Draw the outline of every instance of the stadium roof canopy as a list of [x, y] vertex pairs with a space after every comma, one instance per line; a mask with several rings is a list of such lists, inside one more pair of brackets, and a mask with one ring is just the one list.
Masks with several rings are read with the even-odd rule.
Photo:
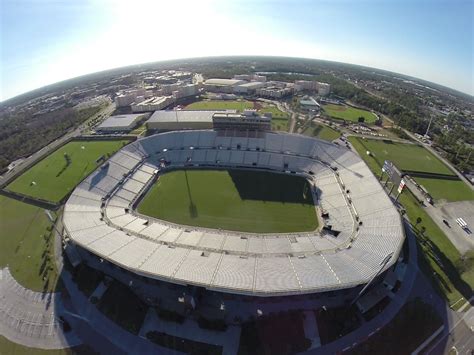
[[[73, 243], [110, 262], [137, 274], [171, 283], [195, 285], [223, 292], [262, 296], [289, 295], [320, 292], [349, 288], [366, 283], [379, 272], [382, 264], [387, 269], [396, 262], [404, 240], [404, 233], [400, 215], [381, 185], [358, 155], [342, 146], [295, 134], [264, 133], [257, 138], [226, 136], [211, 130], [176, 131], [154, 135], [136, 141], [121, 149], [76, 188], [65, 205], [63, 219], [65, 230]], [[190, 164], [223, 167], [247, 167], [278, 171], [287, 170], [306, 176], [317, 195], [319, 206], [324, 213], [325, 230], [302, 233], [268, 234], [243, 233], [178, 225], [140, 215], [133, 210], [133, 204], [155, 177], [163, 159], [169, 162], [171, 168], [185, 167]], [[217, 145], [228, 149], [216, 149]]]

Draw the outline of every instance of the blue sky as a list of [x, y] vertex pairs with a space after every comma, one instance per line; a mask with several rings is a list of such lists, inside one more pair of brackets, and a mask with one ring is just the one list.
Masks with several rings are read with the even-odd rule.
[[191, 57], [222, 55], [277, 55], [325, 59], [364, 65], [399, 72], [445, 85], [474, 95], [474, 1], [439, 0], [315, 0], [311, 1], [253, 0], [216, 1], [212, 0], [177, 0], [169, 1], [147, 0], [0, 0], [0, 51], [1, 55], [0, 100], [58, 81], [93, 72], [137, 63]]

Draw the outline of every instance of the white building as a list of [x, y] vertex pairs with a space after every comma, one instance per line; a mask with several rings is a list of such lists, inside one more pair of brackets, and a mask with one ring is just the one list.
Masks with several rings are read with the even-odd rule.
[[284, 97], [292, 94], [294, 90], [292, 87], [291, 87], [270, 86], [270, 87], [261, 88], [256, 90], [256, 94], [259, 96], [277, 99], [282, 98]]
[[176, 90], [172, 92], [174, 99], [178, 99], [186, 97], [193, 96], [197, 95], [198, 93], [199, 86], [195, 84], [186, 84], [188, 85], [181, 86]]
[[326, 96], [329, 95], [331, 88], [330, 84], [327, 83], [317, 82], [317, 88], [318, 94], [322, 96]]
[[316, 81], [300, 80], [296, 80], [295, 83], [295, 91], [304, 91], [302, 90], [316, 91], [317, 89], [317, 83]]
[[240, 85], [246, 83], [246, 82], [242, 80], [232, 79], [209, 79], [205, 81], [203, 85], [205, 90], [210, 92], [227, 93], [233, 93], [234, 89], [235, 86]]
[[248, 82], [250, 83], [246, 83], [238, 85], [234, 87], [234, 93], [239, 94], [255, 94], [258, 89], [265, 87], [266, 84], [263, 82]]
[[251, 81], [266, 82], [266, 76], [255, 74], [240, 74], [234, 76], [234, 79], [239, 80]]
[[158, 97], [153, 97], [145, 100], [141, 102], [132, 104], [131, 107], [133, 113], [140, 112], [148, 112], [160, 110], [172, 104], [176, 99], [172, 96], [160, 96]]
[[128, 106], [135, 102], [137, 102], [137, 97], [142, 97], [144, 98], [149, 97], [150, 93], [146, 91], [146, 90], [142, 88], [137, 88], [139, 89], [136, 89], [124, 91], [120, 93], [116, 96], [115, 101], [117, 107], [123, 107]]

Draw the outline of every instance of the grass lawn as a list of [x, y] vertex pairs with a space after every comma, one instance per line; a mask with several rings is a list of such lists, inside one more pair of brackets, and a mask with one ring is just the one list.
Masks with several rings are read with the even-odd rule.
[[[53, 202], [58, 202], [74, 189], [79, 182], [93, 171], [97, 166], [95, 162], [99, 157], [105, 154], [112, 154], [118, 150], [129, 141], [118, 140], [116, 141], [74, 141], [67, 144], [52, 153], [29, 169], [7, 186], [7, 189], [16, 192], [33, 197]], [[65, 153], [69, 158], [69, 162], [66, 158]]]
[[317, 220], [312, 198], [307, 181], [300, 177], [274, 173], [238, 170], [180, 170], [167, 173], [161, 176], [155, 186], [153, 186], [138, 207], [138, 212], [175, 223], [188, 225], [239, 231], [267, 233], [286, 232], [297, 232], [314, 230], [317, 226]]
[[284, 119], [288, 120], [289, 118], [289, 114], [286, 112], [281, 111], [281, 110], [274, 106], [267, 106], [258, 110], [258, 112], [262, 114], [266, 113], [270, 113], [272, 114], [272, 118], [280, 119]]
[[317, 124], [312, 122], [310, 126], [304, 130], [303, 134], [312, 137], [318, 138], [323, 140], [330, 141], [334, 140], [340, 137], [341, 135], [339, 132], [325, 125]]
[[246, 100], [205, 100], [201, 101], [195, 102], [185, 107], [185, 110], [235, 110], [242, 111], [245, 109], [254, 109], [254, 103]]
[[27, 347], [10, 341], [4, 337], [0, 335], [0, 354], [11, 355], [79, 355], [94, 354], [94, 351], [89, 346], [83, 345], [77, 346], [72, 348], [53, 350], [47, 350]]
[[385, 160], [390, 160], [395, 163], [396, 166], [402, 170], [407, 170], [423, 172], [451, 175], [455, 174], [442, 162], [427, 150], [423, 147], [415, 144], [405, 144], [386, 140], [364, 139], [351, 137], [350, 139], [352, 144], [356, 139], [365, 149], [363, 153], [364, 157], [368, 149], [381, 167]]
[[[474, 270], [471, 268], [464, 272], [461, 272], [459, 266], [462, 265], [461, 255], [451, 242], [420, 205], [413, 195], [409, 191], [405, 191], [400, 197], [399, 201], [403, 206], [409, 219], [414, 224], [419, 216], [422, 222], [418, 225], [413, 225], [414, 231], [417, 238], [419, 249], [419, 262], [422, 269], [425, 273], [431, 279], [442, 295], [448, 300], [450, 304], [453, 304], [461, 298], [470, 295], [474, 286]], [[361, 140], [350, 136], [350, 140], [354, 147], [376, 175], [380, 175], [381, 166], [376, 158], [366, 155], [367, 148], [362, 144]], [[425, 231], [421, 233], [423, 226]]]
[[272, 113], [272, 130], [279, 131], [288, 131], [289, 125], [289, 114], [278, 109], [277, 107], [273, 106], [267, 106], [257, 110], [261, 114], [268, 113], [268, 112]]
[[354, 122], [358, 122], [359, 117], [365, 117], [365, 123], [370, 124], [374, 123], [377, 119], [376, 115], [369, 111], [364, 110], [355, 108], [348, 106], [339, 105], [331, 104], [323, 105], [324, 111], [330, 116], [334, 118], [341, 119]]
[[20, 202], [16, 200], [2, 196], [0, 196], [0, 238], [1, 242], [0, 255], [0, 267], [4, 267], [8, 265], [13, 276], [20, 284], [35, 291], [49, 291], [55, 289], [58, 277], [54, 261], [54, 238], [53, 234], [49, 229], [51, 224], [41, 208]]
[[282, 131], [287, 132], [289, 128], [289, 119], [278, 119], [272, 118], [271, 127], [272, 130], [275, 131]]
[[466, 200], [474, 200], [474, 191], [461, 180], [446, 180], [442, 179], [426, 178], [416, 177], [415, 180], [429, 191], [431, 195], [435, 200], [439, 200], [443, 199], [449, 202], [461, 201]]

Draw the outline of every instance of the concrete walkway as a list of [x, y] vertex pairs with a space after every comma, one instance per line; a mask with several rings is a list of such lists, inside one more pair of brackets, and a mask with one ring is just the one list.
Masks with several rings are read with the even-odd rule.
[[49, 293], [35, 292], [25, 288], [18, 283], [13, 277], [8, 268], [1, 269], [0, 286], [0, 334], [15, 343], [34, 348], [49, 349], [59, 349], [71, 347], [82, 344], [82, 342], [73, 331], [63, 332], [58, 316], [63, 313], [64, 308], [60, 299], [60, 293]]

